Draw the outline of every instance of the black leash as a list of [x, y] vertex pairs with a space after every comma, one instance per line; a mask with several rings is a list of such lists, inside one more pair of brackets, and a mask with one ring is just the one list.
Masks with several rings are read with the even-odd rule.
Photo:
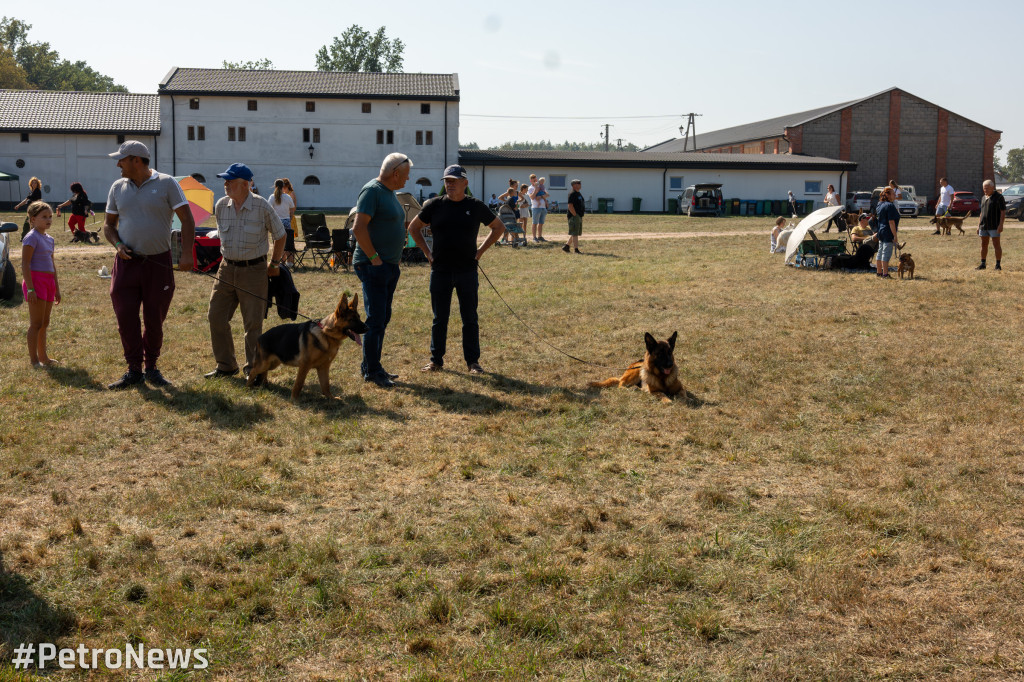
[[588, 365], [600, 368], [614, 370], [618, 372], [624, 371], [623, 369], [599, 364], [582, 359], [564, 351], [550, 343], [546, 340], [524, 321], [519, 315], [505, 300], [492, 282], [486, 274], [477, 260], [478, 269], [492, 289], [501, 301], [517, 320], [537, 338], [540, 342], [559, 353], [577, 362]]

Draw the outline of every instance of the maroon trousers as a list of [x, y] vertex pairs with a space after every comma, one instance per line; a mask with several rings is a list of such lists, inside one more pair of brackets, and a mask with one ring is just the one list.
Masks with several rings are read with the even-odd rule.
[[[162, 326], [172, 300], [175, 287], [170, 251], [150, 256], [135, 255], [129, 261], [116, 257], [112, 272], [110, 292], [124, 354], [129, 369], [141, 371], [144, 363], [146, 370], [155, 368], [159, 357], [163, 338]], [[141, 306], [142, 321], [139, 316]]]

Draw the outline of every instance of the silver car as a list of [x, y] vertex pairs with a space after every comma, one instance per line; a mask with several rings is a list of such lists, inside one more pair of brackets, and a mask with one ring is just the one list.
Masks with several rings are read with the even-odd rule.
[[11, 235], [19, 229], [17, 225], [11, 222], [0, 224], [0, 299], [9, 300], [14, 296], [17, 285], [16, 273], [13, 265], [10, 261], [10, 246], [12, 239]]
[[1017, 218], [1018, 221], [1024, 221], [1024, 184], [1016, 184], [1003, 189], [1002, 193], [1006, 206], [1006, 218]]

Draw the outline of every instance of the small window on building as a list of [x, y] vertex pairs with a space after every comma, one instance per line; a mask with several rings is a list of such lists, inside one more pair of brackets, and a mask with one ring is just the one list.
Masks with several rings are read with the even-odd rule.
[[192, 110], [197, 110], [200, 108], [199, 103], [199, 98], [191, 98], [189, 101], [189, 108]]
[[822, 183], [819, 179], [819, 181], [805, 181], [805, 185], [804, 192], [805, 195], [822, 194]]
[[21, 133], [20, 137], [21, 141], [21, 142], [25, 143], [29, 142], [29, 133]]
[[423, 145], [423, 140], [424, 138], [423, 131], [415, 131], [415, 145]]
[[242, 142], [246, 141], [246, 127], [238, 127], [238, 141]]
[[247, 103], [247, 107], [248, 111], [257, 111], [258, 107], [257, 100], [248, 100]]
[[678, 176], [674, 177], [669, 177], [669, 187], [670, 191], [682, 191], [684, 187], [683, 186], [683, 176]]
[[433, 132], [428, 130], [425, 134], [426, 136], [426, 142], [425, 142], [428, 146], [433, 144]]
[[198, 126], [197, 131], [197, 139], [201, 141], [205, 141], [205, 126]]
[[319, 128], [313, 128], [312, 133], [313, 131], [313, 136], [312, 142], [316, 143], [320, 143], [321, 139], [320, 130]]
[[369, 102], [363, 102], [361, 106], [361, 109], [362, 113], [367, 114], [371, 113], [371, 103]]
[[320, 181], [318, 177], [314, 175], [311, 175], [306, 177], [303, 181], [303, 185], [321, 185]]
[[316, 112], [316, 101], [307, 101], [305, 104], [305, 108], [306, 112]]
[[228, 141], [235, 141], [236, 139], [236, 131], [235, 127], [228, 127]]
[[392, 130], [387, 130], [386, 133], [386, 142], [389, 146], [390, 145], [394, 144], [394, 131]]
[[119, 145], [124, 143], [126, 139], [124, 135], [117, 135], [117, 144], [119, 144]]
[[430, 114], [430, 104], [428, 103], [421, 103], [421, 114]]
[[415, 183], [417, 185], [428, 187], [432, 186], [430, 179], [426, 177], [422, 177], [417, 179]]
[[206, 181], [205, 177], [200, 173], [196, 172], [198, 173], [193, 173], [192, 172], [191, 177], [198, 181], [198, 182], [205, 183]]
[[302, 139], [303, 143], [307, 143], [311, 141], [310, 130], [309, 128], [303, 128]]
[[187, 128], [187, 139], [191, 141], [195, 141], [195, 126], [189, 125]]
[[376, 133], [376, 143], [379, 144], [384, 144], [384, 130], [377, 130]]
[[548, 187], [551, 189], [559, 189], [563, 190], [566, 189], [566, 181], [567, 177], [565, 174], [557, 175], [549, 175], [548, 182]]

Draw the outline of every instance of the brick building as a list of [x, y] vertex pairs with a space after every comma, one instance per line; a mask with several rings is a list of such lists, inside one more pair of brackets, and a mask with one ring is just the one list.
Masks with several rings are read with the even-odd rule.
[[[846, 190], [872, 189], [894, 178], [901, 184], [914, 185], [919, 195], [935, 199], [939, 177], [947, 177], [956, 189], [970, 190], [981, 196], [982, 181], [994, 178], [994, 147], [1001, 133], [897, 88], [891, 88], [875, 95], [835, 105], [702, 134], [697, 137], [698, 151], [755, 154], [802, 154], [857, 162], [857, 169], [849, 173]], [[644, 152], [664, 152], [683, 151], [683, 139], [674, 139], [650, 147]]]

